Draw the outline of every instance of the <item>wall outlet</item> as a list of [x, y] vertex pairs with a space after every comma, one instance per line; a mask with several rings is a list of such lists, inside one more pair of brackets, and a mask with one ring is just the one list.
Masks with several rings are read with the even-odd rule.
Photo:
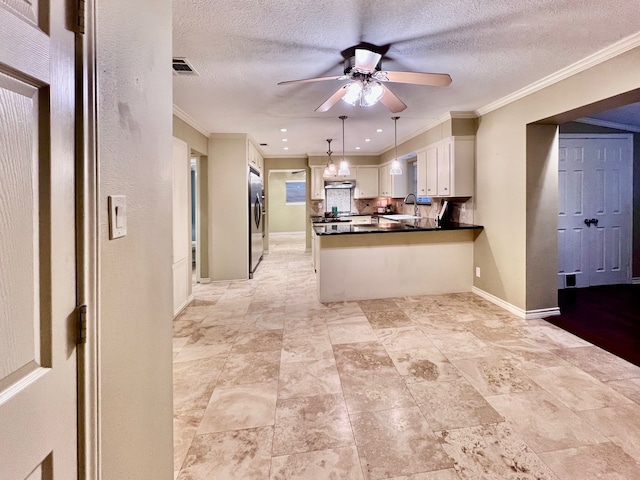
[[462, 203], [460, 209], [461, 213], [465, 213], [466, 211], [466, 203]]
[[479, 278], [481, 277], [481, 272], [480, 267], [475, 267], [475, 276]]

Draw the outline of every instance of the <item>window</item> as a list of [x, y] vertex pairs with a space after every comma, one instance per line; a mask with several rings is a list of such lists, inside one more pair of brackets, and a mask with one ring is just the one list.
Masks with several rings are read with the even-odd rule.
[[292, 180], [286, 180], [286, 205], [296, 205], [305, 204], [306, 200], [306, 181]]

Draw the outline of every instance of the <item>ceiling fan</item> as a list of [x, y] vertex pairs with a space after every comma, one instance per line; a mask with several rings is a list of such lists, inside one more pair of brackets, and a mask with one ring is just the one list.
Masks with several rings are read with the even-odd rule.
[[345, 50], [354, 54], [345, 54], [344, 67], [344, 74], [339, 76], [320, 77], [279, 82], [278, 85], [312, 82], [330, 80], [349, 80], [314, 111], [319, 112], [324, 112], [328, 110], [340, 100], [358, 106], [371, 106], [379, 101], [393, 113], [402, 112], [407, 106], [384, 83], [403, 83], [433, 86], [448, 86], [452, 81], [449, 74], [412, 72], [382, 71], [381, 66], [382, 54], [363, 48], [357, 48]]

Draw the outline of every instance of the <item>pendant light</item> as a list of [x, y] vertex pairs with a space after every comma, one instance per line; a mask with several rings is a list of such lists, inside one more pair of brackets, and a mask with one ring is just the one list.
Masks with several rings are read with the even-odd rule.
[[392, 175], [402, 175], [402, 170], [398, 159], [397, 150], [397, 120], [401, 117], [395, 116], [391, 117], [394, 122], [394, 155], [395, 157], [392, 163], [390, 173]]
[[334, 176], [336, 175], [338, 170], [336, 166], [333, 162], [331, 156], [333, 152], [332, 153], [330, 144], [331, 146], [332, 139], [327, 139], [328, 147], [327, 153], [328, 157], [328, 159], [327, 163], [325, 167], [324, 174], [323, 176], [327, 177]]
[[339, 117], [342, 121], [342, 160], [340, 164], [340, 167], [338, 171], [338, 175], [343, 176], [350, 176], [350, 170], [347, 162], [344, 155], [345, 151], [345, 141], [344, 126], [344, 122], [347, 117], [343, 115]]

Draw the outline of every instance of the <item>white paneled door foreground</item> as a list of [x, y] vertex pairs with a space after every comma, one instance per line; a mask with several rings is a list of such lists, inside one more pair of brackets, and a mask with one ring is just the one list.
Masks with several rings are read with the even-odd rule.
[[571, 283], [565, 283], [567, 275], [575, 275], [575, 287], [582, 287], [600, 285], [630, 283], [632, 196], [632, 135], [561, 135], [558, 161], [559, 167], [558, 183], [559, 187], [558, 243], [559, 251], [558, 285], [560, 289]]
[[75, 325], [76, 285], [75, 217], [74, 33], [66, 28], [72, 2], [28, 0], [0, 1], [0, 357], [0, 479], [77, 479], [77, 405]]

